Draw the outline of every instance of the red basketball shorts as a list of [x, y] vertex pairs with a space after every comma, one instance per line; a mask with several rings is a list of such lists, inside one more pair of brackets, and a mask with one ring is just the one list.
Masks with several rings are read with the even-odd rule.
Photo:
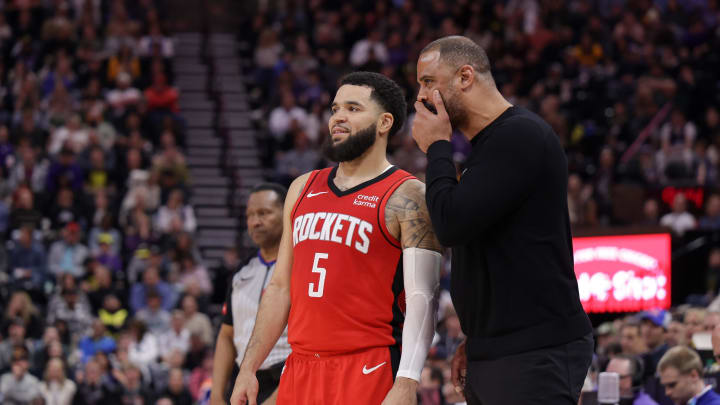
[[380, 405], [393, 385], [394, 375], [390, 348], [380, 347], [347, 354], [325, 356], [293, 353], [288, 357], [280, 380], [277, 405], [328, 405], [345, 404]]

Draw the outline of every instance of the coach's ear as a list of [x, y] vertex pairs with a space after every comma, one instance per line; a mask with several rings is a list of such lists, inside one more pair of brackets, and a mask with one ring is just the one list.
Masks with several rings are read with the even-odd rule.
[[470, 65], [464, 65], [458, 70], [459, 87], [461, 90], [465, 90], [471, 87], [475, 80], [475, 72], [474, 68]]
[[380, 115], [378, 119], [377, 126], [377, 132], [384, 135], [389, 134], [394, 122], [394, 118], [392, 114], [388, 112], [385, 112]]

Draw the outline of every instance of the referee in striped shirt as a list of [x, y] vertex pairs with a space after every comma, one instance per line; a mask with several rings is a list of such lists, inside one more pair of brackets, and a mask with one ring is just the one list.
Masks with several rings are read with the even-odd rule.
[[[287, 191], [283, 186], [273, 183], [264, 183], [254, 188], [249, 196], [246, 213], [248, 233], [255, 244], [259, 246], [257, 254], [252, 257], [234, 274], [223, 309], [223, 322], [217, 338], [213, 365], [211, 405], [226, 405], [226, 388], [233, 369], [233, 359], [239, 367], [243, 358], [245, 350], [253, 330], [261, 296], [271, 278], [277, 256], [283, 226], [282, 217], [284, 202]], [[287, 338], [286, 329], [256, 375], [259, 383], [258, 404], [275, 404], [277, 388], [285, 361], [291, 351]]]

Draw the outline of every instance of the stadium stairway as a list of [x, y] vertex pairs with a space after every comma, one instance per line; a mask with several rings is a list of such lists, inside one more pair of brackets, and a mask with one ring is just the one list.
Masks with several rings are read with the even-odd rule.
[[262, 180], [262, 171], [254, 136], [255, 132], [251, 127], [249, 108], [238, 57], [236, 40], [229, 34], [180, 33], [175, 35], [176, 45], [176, 84], [180, 91], [180, 107], [187, 124], [187, 162], [189, 167], [192, 195], [189, 202], [194, 207], [198, 225], [195, 241], [201, 252], [206, 266], [211, 267], [219, 264], [225, 249], [230, 246], [237, 246], [243, 234], [242, 217], [245, 202], [251, 188]]

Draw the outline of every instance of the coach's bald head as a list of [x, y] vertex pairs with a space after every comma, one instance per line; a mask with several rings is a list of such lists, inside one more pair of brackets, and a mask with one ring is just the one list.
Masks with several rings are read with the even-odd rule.
[[425, 105], [432, 104], [432, 95], [434, 90], [438, 90], [453, 128], [461, 131], [470, 137], [510, 105], [498, 91], [491, 73], [490, 62], [484, 49], [469, 38], [461, 36], [449, 36], [435, 40], [423, 48], [419, 56], [417, 66], [417, 79], [420, 86], [417, 99]]
[[438, 57], [441, 62], [453, 70], [458, 71], [463, 65], [468, 65], [472, 67], [475, 73], [492, 82], [490, 63], [485, 50], [471, 39], [463, 36], [448, 36], [436, 40], [424, 47], [420, 54], [421, 60], [424, 56], [429, 58]]

